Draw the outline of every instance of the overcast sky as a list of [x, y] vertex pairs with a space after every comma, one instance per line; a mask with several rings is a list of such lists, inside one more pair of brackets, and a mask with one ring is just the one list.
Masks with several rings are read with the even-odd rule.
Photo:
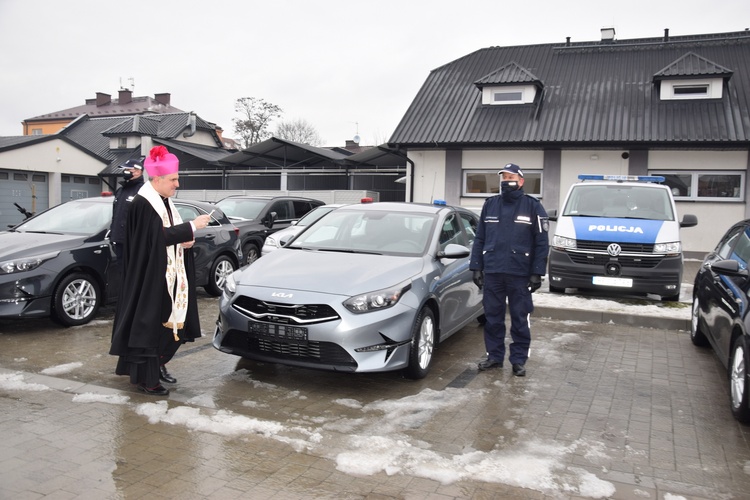
[[737, 31], [750, 28], [750, 3], [746, 0], [619, 0], [592, 0], [519, 2], [434, 0], [375, 0], [365, 1], [317, 0], [226, 0], [215, 2], [177, 0], [0, 0], [0, 136], [22, 135], [23, 119], [78, 106], [101, 91], [116, 97], [119, 89], [134, 80], [134, 96], [171, 93], [172, 105], [221, 126], [228, 137], [233, 137], [234, 102], [241, 97], [258, 97], [283, 108], [283, 120], [303, 119], [315, 126], [325, 146], [341, 146], [358, 133], [364, 146], [387, 141], [431, 70], [484, 47], [564, 42], [567, 36], [574, 42], [599, 40], [602, 27], [615, 27], [617, 39], [662, 36], [666, 27], [672, 36]]

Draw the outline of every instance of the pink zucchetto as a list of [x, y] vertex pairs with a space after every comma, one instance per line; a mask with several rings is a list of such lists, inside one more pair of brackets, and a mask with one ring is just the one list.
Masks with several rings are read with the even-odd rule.
[[152, 148], [149, 153], [149, 156], [145, 159], [144, 166], [149, 176], [154, 177], [162, 176], [177, 173], [179, 166], [179, 159], [173, 154], [169, 153], [165, 146], [160, 145]]

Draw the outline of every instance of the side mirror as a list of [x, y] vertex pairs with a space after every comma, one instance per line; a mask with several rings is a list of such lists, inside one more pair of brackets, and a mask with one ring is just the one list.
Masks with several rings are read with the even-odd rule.
[[698, 221], [697, 217], [695, 215], [691, 214], [685, 214], [683, 217], [682, 221], [680, 223], [680, 227], [692, 227], [697, 225]]
[[557, 221], [558, 217], [558, 213], [557, 209], [552, 209], [547, 212], [548, 216], [548, 219], [551, 221]]
[[746, 269], [739, 268], [739, 261], [728, 259], [714, 262], [710, 266], [712, 271], [718, 274], [730, 277], [738, 277], [747, 282], [750, 272]]
[[448, 244], [444, 250], [437, 253], [437, 258], [440, 259], [446, 258], [455, 259], [467, 257], [470, 255], [470, 250], [466, 247], [461, 245], [455, 244]]
[[275, 212], [271, 212], [265, 216], [262, 222], [264, 224], [263, 225], [270, 229], [272, 228], [274, 223], [277, 219], [277, 213]]

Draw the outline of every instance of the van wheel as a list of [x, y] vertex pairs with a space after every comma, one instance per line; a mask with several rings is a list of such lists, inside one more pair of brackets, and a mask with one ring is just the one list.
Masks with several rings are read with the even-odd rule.
[[679, 302], [680, 296], [680, 292], [678, 287], [677, 293], [673, 295], [667, 296], [661, 296], [661, 301], [664, 302]]
[[405, 374], [408, 378], [415, 379], [421, 379], [425, 377], [429, 370], [432, 360], [436, 336], [436, 326], [433, 311], [425, 305], [418, 315], [412, 329], [412, 337], [409, 355], [409, 362], [408, 366], [405, 370]]

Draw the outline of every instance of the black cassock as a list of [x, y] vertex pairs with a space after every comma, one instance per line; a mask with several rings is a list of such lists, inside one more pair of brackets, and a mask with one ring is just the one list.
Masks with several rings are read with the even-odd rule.
[[159, 366], [169, 361], [182, 343], [193, 341], [201, 336], [195, 286], [195, 268], [191, 249], [184, 249], [184, 259], [188, 283], [188, 309], [184, 327], [178, 333], [180, 340], [175, 341], [172, 329], [162, 325], [169, 320], [172, 309], [172, 303], [168, 292], [166, 276], [168, 246], [193, 240], [193, 231], [189, 222], [170, 227], [163, 227], [162, 219], [145, 197], [138, 195], [134, 198], [128, 214], [126, 228], [127, 235], [124, 247], [123, 275], [122, 288], [116, 308], [110, 353], [119, 357], [116, 369], [117, 375], [129, 375], [131, 383], [144, 385], [150, 389], [159, 385]]

